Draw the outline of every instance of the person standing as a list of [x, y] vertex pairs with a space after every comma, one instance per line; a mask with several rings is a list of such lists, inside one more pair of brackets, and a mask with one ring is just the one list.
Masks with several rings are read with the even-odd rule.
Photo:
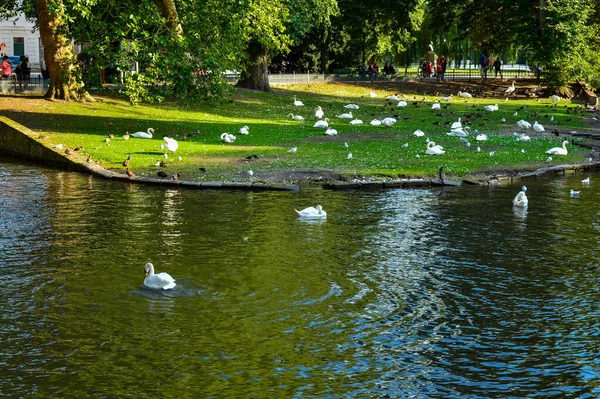
[[496, 58], [493, 65], [494, 66], [495, 74], [495, 78], [497, 78], [498, 74], [500, 74], [500, 78], [503, 79], [501, 68], [501, 63], [500, 58]]
[[0, 69], [2, 74], [2, 78], [5, 79], [11, 78], [10, 77], [12, 73], [12, 66], [8, 56], [5, 55], [2, 59], [2, 61], [0, 64]]
[[484, 52], [480, 57], [479, 61], [479, 65], [480, 75], [483, 79], [484, 76], [484, 68], [486, 63], [487, 57]]

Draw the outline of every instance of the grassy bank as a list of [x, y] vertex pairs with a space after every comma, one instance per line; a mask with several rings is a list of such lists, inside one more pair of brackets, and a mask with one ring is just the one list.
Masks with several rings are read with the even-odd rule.
[[[167, 174], [181, 173], [183, 180], [291, 180], [298, 169], [307, 171], [307, 177], [317, 178], [330, 172], [348, 177], [433, 176], [442, 165], [447, 174], [459, 176], [497, 170], [534, 169], [548, 165], [546, 150], [561, 145], [561, 139], [550, 133], [556, 127], [562, 132], [586, 129], [587, 112], [575, 113], [575, 105], [564, 99], [554, 109], [549, 98], [527, 99], [479, 98], [478, 93], [471, 99], [457, 97], [454, 87], [444, 87], [455, 94], [451, 102], [441, 102], [441, 110], [432, 110], [431, 105], [443, 96], [436, 93], [408, 93], [399, 86], [365, 87], [355, 85], [329, 84], [277, 88], [276, 93], [236, 92], [234, 103], [216, 107], [170, 103], [132, 107], [123, 99], [116, 97], [98, 97], [97, 103], [66, 103], [27, 98], [0, 98], [0, 112], [44, 136], [39, 139], [51, 148], [61, 144], [66, 148], [83, 147], [83, 150], [68, 156], [86, 158], [89, 154], [92, 160], [105, 168], [123, 171], [122, 161], [131, 154], [130, 168], [138, 175], [155, 176], [160, 169], [156, 164], [162, 160], [168, 163]], [[521, 119], [543, 123], [547, 134], [537, 136], [530, 130], [531, 142], [517, 142], [512, 132], [519, 131], [516, 122]], [[549, 165], [583, 162], [589, 151], [570, 144], [568, 156], [554, 156]], [[314, 128], [314, 107], [322, 106], [331, 126], [339, 132], [337, 136], [326, 136], [323, 129]], [[447, 136], [451, 123], [459, 119], [470, 124], [469, 147], [457, 137]], [[361, 107], [351, 113], [363, 121], [363, 125], [350, 125], [347, 120], [335, 118], [349, 102]], [[179, 149], [166, 160], [161, 146], [163, 135], [178, 139]], [[439, 156], [426, 155], [426, 137], [443, 146], [447, 153]], [[154, 139], [122, 138], [125, 132], [145, 131], [150, 127], [155, 129]], [[393, 127], [370, 126], [371, 119], [396, 116], [398, 121]], [[396, 93], [406, 95], [408, 106], [401, 108], [386, 100], [386, 96]], [[220, 136], [224, 131], [238, 136], [233, 144], [221, 143]], [[475, 129], [489, 137], [486, 142], [477, 142]], [[289, 113], [302, 115], [306, 120], [296, 121], [288, 118]], [[498, 111], [488, 112], [482, 107], [498, 103]], [[305, 105], [301, 107], [291, 105], [295, 94]], [[238, 135], [239, 128], [249, 126], [250, 135]], [[416, 137], [413, 133], [417, 128], [425, 132], [425, 137]], [[297, 152], [287, 152], [291, 147], [297, 147]], [[378, 96], [370, 97], [371, 90]], [[316, 169], [313, 175], [307, 169]]]

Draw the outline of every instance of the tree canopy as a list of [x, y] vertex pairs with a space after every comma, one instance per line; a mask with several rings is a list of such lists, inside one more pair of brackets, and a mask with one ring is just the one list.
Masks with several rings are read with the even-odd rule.
[[[0, 16], [5, 18], [21, 12], [38, 23], [45, 51], [45, 61], [52, 73], [52, 98], [85, 98], [85, 85], [99, 84], [100, 71], [108, 69], [116, 72], [115, 79], [121, 81], [132, 102], [159, 100], [167, 96], [195, 100], [221, 101], [232, 88], [221, 77], [226, 70], [242, 71], [242, 86], [268, 91], [267, 67], [273, 59], [285, 68], [317, 71], [364, 65], [373, 57], [388, 58], [398, 63], [418, 62], [429, 42], [456, 61], [475, 58], [480, 52], [500, 54], [509, 59], [519, 58], [539, 67], [550, 85], [559, 86], [576, 79], [584, 80], [596, 88], [600, 85], [600, 72], [596, 66], [600, 45], [600, 2], [580, 0], [499, 0], [492, 2], [465, 0], [395, 0], [369, 3], [346, 0], [208, 0], [201, 2], [186, 0], [1, 0]], [[83, 51], [78, 57], [69, 49], [71, 41], [82, 45]]]

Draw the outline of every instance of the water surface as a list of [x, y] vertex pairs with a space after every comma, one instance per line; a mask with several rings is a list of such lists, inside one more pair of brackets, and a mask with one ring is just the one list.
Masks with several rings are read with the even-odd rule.
[[[592, 174], [590, 186], [581, 185], [582, 174], [528, 183], [529, 208], [523, 211], [510, 206], [518, 187], [486, 187], [348, 192], [307, 189], [292, 193], [176, 190], [106, 181], [89, 176], [15, 163], [0, 159], [0, 397], [79, 397], [336, 398], [399, 397], [430, 398], [548, 397], [591, 398], [600, 395], [600, 293], [598, 261], [600, 248], [600, 174]], [[143, 288], [144, 264], [149, 261], [176, 278], [178, 286], [169, 293], [156, 292]], [[298, 221], [292, 209], [322, 204], [329, 214], [327, 221]], [[578, 198], [569, 197], [570, 188], [582, 191]]]

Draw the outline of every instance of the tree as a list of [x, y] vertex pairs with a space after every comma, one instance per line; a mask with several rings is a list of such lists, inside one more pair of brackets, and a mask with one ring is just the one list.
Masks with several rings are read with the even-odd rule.
[[296, 43], [316, 26], [328, 26], [330, 22], [330, 16], [337, 13], [337, 4], [335, 0], [290, 0], [286, 2], [282, 0], [250, 0], [243, 20], [244, 24], [247, 47], [246, 52], [248, 59], [237, 86], [257, 90], [270, 91], [268, 80], [268, 64], [270, 53], [287, 52], [290, 45]]

